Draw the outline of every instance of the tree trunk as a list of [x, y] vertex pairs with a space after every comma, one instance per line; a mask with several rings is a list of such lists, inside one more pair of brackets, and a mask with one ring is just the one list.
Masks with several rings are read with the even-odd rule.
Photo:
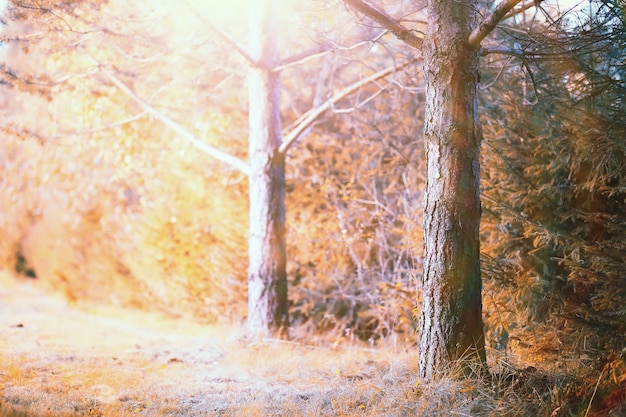
[[482, 322], [482, 310], [479, 247], [480, 202], [479, 195], [479, 150], [481, 133], [477, 113], [478, 51], [469, 47], [468, 42], [478, 5], [476, 0], [429, 0], [428, 30], [424, 40], [424, 76], [426, 84], [426, 105], [425, 138], [428, 164], [424, 216], [424, 246], [423, 303], [420, 333], [419, 373], [422, 378], [432, 378], [434, 374], [461, 360], [464, 371], [482, 369], [486, 363]]
[[249, 94], [249, 157], [250, 169], [249, 184], [250, 206], [248, 295], [248, 330], [251, 337], [274, 337], [283, 335], [288, 325], [287, 283], [286, 275], [285, 210], [284, 195], [285, 191], [285, 161], [278, 151], [281, 143], [280, 114], [280, 74], [271, 70], [277, 54], [276, 29], [272, 17], [272, 0], [249, 0], [249, 13], [250, 55], [257, 63], [250, 68], [248, 76]]

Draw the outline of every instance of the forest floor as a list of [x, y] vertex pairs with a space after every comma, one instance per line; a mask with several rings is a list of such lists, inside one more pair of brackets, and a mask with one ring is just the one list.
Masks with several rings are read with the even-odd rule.
[[15, 416], [267, 416], [367, 415], [408, 416], [418, 415], [443, 416], [535, 415], [531, 413], [549, 408], [553, 395], [550, 387], [535, 388], [527, 396], [498, 384], [446, 379], [422, 385], [416, 375], [415, 350], [387, 347], [372, 349], [352, 344], [315, 346], [289, 342], [271, 341], [260, 343], [246, 342], [241, 328], [234, 326], [207, 326], [183, 319], [173, 319], [150, 313], [110, 307], [80, 308], [40, 290], [34, 281], [18, 280], [0, 271], [0, 417]]

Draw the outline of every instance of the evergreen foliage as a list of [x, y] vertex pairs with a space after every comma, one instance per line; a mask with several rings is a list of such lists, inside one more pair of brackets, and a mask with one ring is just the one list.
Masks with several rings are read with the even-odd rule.
[[[618, 3], [598, 2], [594, 14], [579, 14], [576, 27], [564, 20], [551, 23], [526, 36], [517, 35], [515, 40], [529, 58], [504, 68], [495, 84], [485, 92], [483, 99], [485, 137], [483, 151], [484, 168], [483, 261], [486, 283], [487, 324], [492, 347], [530, 352], [538, 359], [564, 361], [585, 357], [594, 377], [586, 382], [592, 387], [599, 374], [608, 397], [615, 390], [623, 392], [626, 386], [625, 348], [626, 344], [626, 167], [626, 92], [624, 58], [626, 54], [626, 36], [623, 11]], [[492, 62], [495, 68], [504, 64]]]

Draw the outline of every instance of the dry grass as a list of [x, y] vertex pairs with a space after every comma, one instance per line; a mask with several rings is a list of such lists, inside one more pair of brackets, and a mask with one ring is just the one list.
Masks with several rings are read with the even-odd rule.
[[65, 300], [52, 298], [38, 289], [35, 281], [19, 282], [0, 272], [0, 416], [250, 416], [310, 416], [325, 415], [446, 416], [535, 415], [548, 407], [556, 381], [546, 381], [534, 391], [522, 385], [529, 381], [513, 381], [514, 372], [503, 372], [501, 381], [456, 380], [446, 377], [432, 383], [422, 383], [416, 376], [415, 351], [400, 348], [369, 349], [353, 345], [334, 347], [275, 341], [253, 344], [246, 341], [240, 328], [200, 325], [190, 320], [165, 318], [151, 313], [110, 308], [87, 309], [69, 305]]

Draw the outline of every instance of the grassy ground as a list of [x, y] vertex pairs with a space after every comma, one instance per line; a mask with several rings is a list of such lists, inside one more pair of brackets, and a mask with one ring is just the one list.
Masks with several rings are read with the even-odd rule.
[[500, 361], [495, 367], [502, 370], [499, 377], [481, 381], [446, 378], [430, 383], [422, 383], [416, 376], [415, 350], [391, 345], [376, 350], [350, 344], [335, 346], [321, 343], [316, 346], [289, 342], [247, 343], [239, 327], [202, 326], [188, 319], [172, 319], [149, 313], [111, 308], [79, 308], [44, 293], [36, 287], [36, 281], [23, 282], [0, 272], [0, 417], [13, 416], [280, 416], [355, 415], [390, 416], [505, 416], [568, 415], [557, 407], [563, 378], [549, 377], [537, 370], [517, 371]]

